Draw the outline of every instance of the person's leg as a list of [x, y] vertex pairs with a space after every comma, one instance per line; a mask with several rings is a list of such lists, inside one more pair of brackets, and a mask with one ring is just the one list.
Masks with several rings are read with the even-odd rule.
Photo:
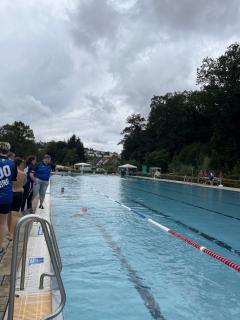
[[44, 196], [40, 196], [40, 201], [39, 208], [43, 209], [43, 204], [45, 196], [44, 198]]
[[27, 185], [25, 185], [24, 188], [23, 199], [21, 207], [21, 209], [22, 213], [25, 209], [26, 202], [28, 195], [29, 190], [29, 186]]
[[7, 216], [9, 216], [5, 213], [0, 213], [0, 254], [3, 253], [3, 249], [5, 238], [6, 240], [7, 224]]
[[15, 227], [19, 216], [19, 212], [15, 211], [12, 211], [12, 212], [8, 214], [8, 218], [10, 215], [10, 223], [8, 225], [8, 232], [9, 230], [8, 240], [13, 240], [13, 236]]
[[16, 223], [17, 223], [17, 219], [19, 216], [19, 214], [21, 207], [23, 197], [23, 193], [21, 192], [14, 192], [13, 195], [13, 202], [12, 204], [11, 213], [8, 214], [8, 232], [9, 230], [8, 240], [13, 240], [13, 236]]
[[37, 182], [33, 184], [33, 195], [32, 200], [36, 200], [35, 199], [39, 194], [40, 185], [39, 180]]
[[7, 234], [7, 238], [9, 238], [11, 236], [10, 232], [12, 221], [12, 211], [8, 213], [7, 216], [7, 230], [8, 230]]
[[43, 209], [43, 204], [45, 197], [46, 192], [48, 185], [49, 182], [47, 181], [40, 181], [40, 187], [39, 191], [40, 203], [39, 208]]
[[33, 190], [31, 189], [29, 189], [29, 192], [27, 200], [27, 209], [32, 209], [32, 204]]

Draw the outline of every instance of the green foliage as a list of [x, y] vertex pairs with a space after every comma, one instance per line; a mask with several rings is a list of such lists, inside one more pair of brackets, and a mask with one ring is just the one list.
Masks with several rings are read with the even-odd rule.
[[71, 165], [77, 162], [78, 162], [78, 157], [76, 149], [72, 148], [74, 149], [67, 149], [65, 155], [63, 159], [62, 164]]
[[156, 166], [161, 168], [161, 172], [166, 172], [168, 168], [169, 158], [169, 152], [164, 149], [160, 149], [162, 150], [157, 150], [150, 153], [146, 155], [146, 159], [145, 162], [152, 166]]
[[240, 179], [240, 160], [238, 161], [237, 162], [233, 168], [231, 172], [231, 177], [234, 177], [236, 179]]
[[210, 159], [208, 156], [205, 156], [202, 162], [199, 167], [200, 168], [203, 170], [208, 170], [210, 167], [211, 160]]
[[37, 150], [35, 142], [35, 139], [34, 134], [32, 130], [29, 126], [24, 124], [23, 122], [18, 122], [16, 121], [12, 124], [7, 124], [0, 127], [0, 140], [9, 142], [11, 145], [11, 151], [15, 153], [17, 154], [15, 155], [22, 156], [28, 154], [35, 154]]
[[[223, 55], [216, 59], [208, 58], [203, 59], [202, 65], [197, 70], [197, 83], [203, 86], [201, 90], [170, 93], [160, 96], [154, 96], [151, 101], [149, 117], [146, 124], [140, 114], [133, 115], [126, 120], [128, 125], [123, 131], [124, 137], [122, 141], [123, 147], [122, 158], [127, 160], [133, 159], [141, 163], [160, 165], [160, 163], [171, 170], [190, 171], [186, 168], [222, 170], [231, 172], [240, 158], [240, 128], [239, 124], [240, 114], [240, 46], [237, 42], [228, 47]], [[167, 156], [160, 154], [163, 149]]]
[[106, 170], [104, 171], [110, 174], [112, 173], [116, 173], [118, 170], [118, 166], [116, 165], [117, 164], [112, 163], [104, 165], [104, 167], [102, 169]]
[[71, 165], [77, 162], [85, 161], [84, 147], [79, 137], [72, 135], [67, 142], [65, 141], [52, 141], [44, 143], [42, 142], [36, 142], [33, 131], [30, 127], [22, 122], [16, 122], [16, 121], [12, 124], [6, 124], [0, 127], [0, 141], [8, 141], [11, 145], [11, 149], [17, 156], [21, 156], [26, 158], [30, 155], [36, 155], [40, 161], [45, 153], [51, 155], [53, 162], [59, 164], [67, 165]]
[[47, 143], [44, 149], [44, 153], [50, 154], [52, 158], [55, 163], [65, 165], [71, 165], [77, 162], [85, 162], [84, 148], [83, 144], [80, 139], [74, 135], [72, 135], [67, 142], [63, 141], [51, 141]]
[[208, 57], [203, 60], [201, 67], [197, 69], [197, 84], [203, 84], [206, 89], [211, 88], [216, 89], [223, 88], [232, 90], [234, 88], [239, 88], [240, 70], [240, 63], [239, 65], [240, 57], [240, 46], [237, 42], [228, 47], [226, 52], [218, 58], [214, 59]]
[[134, 114], [127, 118], [127, 122], [128, 126], [120, 133], [123, 135], [123, 139], [121, 140], [119, 144], [123, 144], [122, 158], [123, 158], [127, 160], [132, 160], [143, 161], [146, 150], [144, 135], [146, 125], [145, 124], [145, 119], [139, 114]]

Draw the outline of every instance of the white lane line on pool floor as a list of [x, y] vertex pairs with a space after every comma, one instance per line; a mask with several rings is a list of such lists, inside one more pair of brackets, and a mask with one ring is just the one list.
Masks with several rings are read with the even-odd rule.
[[[229, 267], [238, 272], [240, 272], [240, 265], [218, 254], [211, 250], [180, 234], [175, 231], [170, 229], [154, 220], [149, 218], [140, 212], [137, 211], [114, 199], [103, 193], [91, 186], [87, 185], [88, 187], [106, 198], [112, 201], [125, 208], [149, 222], [162, 230], [187, 243], [193, 247], [204, 253], [228, 266]], [[70, 176], [73, 179], [79, 182], [79, 180]]]

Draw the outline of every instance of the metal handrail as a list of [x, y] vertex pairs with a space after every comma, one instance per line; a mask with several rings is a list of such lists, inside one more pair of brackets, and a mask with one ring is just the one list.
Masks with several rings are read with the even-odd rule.
[[55, 274], [53, 273], [42, 273], [40, 277], [39, 285], [39, 289], [43, 289], [44, 287], [43, 286], [44, 278], [47, 277], [55, 277]]
[[[60, 314], [64, 307], [66, 300], [66, 296], [63, 284], [60, 273], [61, 267], [61, 260], [62, 259], [58, 260], [60, 256], [59, 251], [57, 246], [56, 239], [53, 229], [49, 222], [43, 218], [37, 215], [28, 215], [21, 218], [18, 222], [15, 228], [14, 233], [14, 239], [12, 253], [11, 273], [10, 282], [9, 300], [8, 315], [8, 320], [12, 320], [14, 312], [15, 292], [16, 281], [17, 265], [17, 259], [19, 239], [20, 230], [21, 226], [25, 224], [24, 242], [23, 249], [23, 259], [22, 263], [24, 274], [25, 272], [27, 242], [29, 230], [29, 224], [32, 222], [37, 222], [41, 225], [51, 260], [55, 276], [57, 281], [61, 296], [61, 300], [59, 306], [56, 311], [49, 315], [44, 317], [42, 320], [48, 320], [53, 319]], [[24, 276], [21, 275], [21, 282], [23, 289], [24, 285], [25, 273]]]
[[26, 222], [25, 225], [24, 233], [23, 248], [22, 260], [21, 267], [21, 273], [20, 286], [20, 290], [24, 290], [25, 276], [26, 263], [27, 251], [27, 247], [29, 234], [30, 228], [30, 223], [32, 223], [31, 219], [30, 221]]
[[54, 248], [55, 254], [58, 264], [60, 272], [62, 271], [62, 262], [61, 257], [58, 246], [56, 237], [54, 229], [51, 223], [46, 219], [44, 219], [44, 221], [47, 225], [49, 229], [51, 238]]
[[[24, 237], [23, 246], [22, 267], [21, 270], [20, 287], [20, 290], [24, 290], [25, 277], [26, 259], [27, 247], [30, 224], [33, 222], [31, 220], [25, 223]], [[47, 225], [49, 230], [49, 234], [50, 234], [54, 249], [55, 256], [57, 260], [60, 273], [62, 270], [62, 263], [60, 253], [58, 247], [56, 238], [54, 230], [50, 222], [47, 220], [43, 218], [41, 218]]]

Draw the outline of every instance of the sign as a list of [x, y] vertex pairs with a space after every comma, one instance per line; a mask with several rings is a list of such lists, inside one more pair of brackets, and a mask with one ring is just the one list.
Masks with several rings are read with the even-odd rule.
[[44, 258], [42, 257], [32, 257], [34, 258], [29, 258], [29, 265], [38, 264], [40, 264], [44, 262]]
[[39, 226], [37, 234], [38, 236], [43, 235], [43, 231], [41, 226]]

